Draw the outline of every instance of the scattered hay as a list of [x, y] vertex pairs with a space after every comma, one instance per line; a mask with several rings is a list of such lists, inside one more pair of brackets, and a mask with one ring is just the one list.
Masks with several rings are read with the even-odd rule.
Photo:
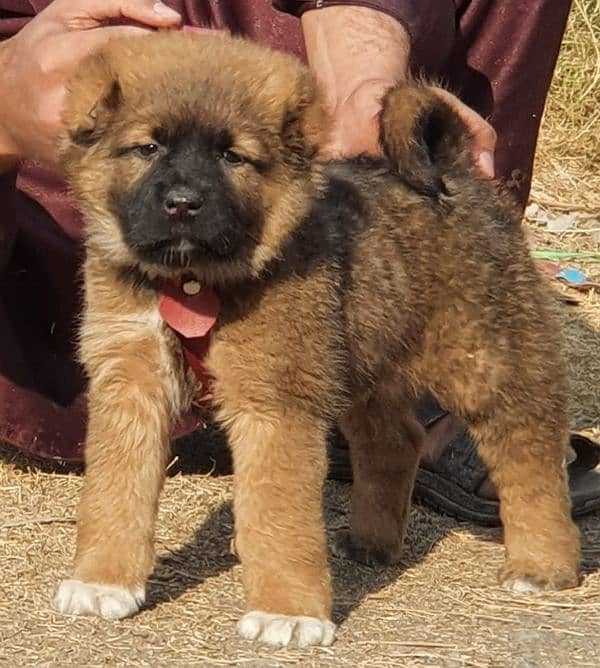
[[600, 211], [600, 0], [574, 0], [573, 5], [551, 88], [542, 124], [535, 166], [532, 199], [540, 204], [554, 209]]
[[[335, 618], [341, 625], [333, 648], [272, 650], [237, 639], [234, 627], [243, 607], [240, 568], [228, 550], [232, 530], [230, 509], [231, 477], [212, 478], [198, 475], [178, 475], [167, 481], [160, 509], [157, 540], [160, 559], [150, 581], [148, 606], [137, 617], [119, 622], [59, 616], [51, 610], [50, 601], [57, 582], [67, 573], [74, 546], [74, 526], [70, 523], [81, 486], [80, 476], [29, 472], [5, 463], [0, 469], [0, 506], [5, 528], [0, 530], [0, 559], [4, 567], [0, 588], [0, 666], [245, 666], [263, 668], [292, 665], [307, 667], [464, 667], [483, 668], [511, 666], [570, 667], [596, 666], [597, 639], [600, 635], [600, 518], [588, 518], [581, 524], [584, 537], [584, 584], [577, 590], [523, 599], [496, 586], [495, 573], [504, 556], [498, 530], [475, 528], [416, 506], [412, 511], [404, 563], [397, 568], [373, 569], [334, 558]], [[326, 513], [329, 532], [347, 525], [348, 486], [329, 483], [326, 490]], [[20, 518], [61, 518], [66, 522], [24, 523]]]

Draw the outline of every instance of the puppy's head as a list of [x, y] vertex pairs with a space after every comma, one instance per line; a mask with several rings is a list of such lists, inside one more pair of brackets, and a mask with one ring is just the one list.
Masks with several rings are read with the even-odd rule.
[[324, 114], [316, 86], [307, 70], [294, 59], [236, 38], [215, 36], [197, 37], [179, 33], [163, 33], [114, 41], [86, 61], [71, 82], [64, 117], [66, 131], [61, 141], [62, 162], [72, 189], [85, 213], [88, 244], [112, 262], [131, 265], [169, 277], [188, 270], [211, 283], [255, 275], [276, 253], [309, 202], [312, 173], [317, 169], [314, 157], [324, 139]]

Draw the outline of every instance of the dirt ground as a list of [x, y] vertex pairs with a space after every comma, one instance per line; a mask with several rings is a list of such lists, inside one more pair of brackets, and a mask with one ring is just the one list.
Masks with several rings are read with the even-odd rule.
[[[0, 468], [0, 503], [3, 510], [0, 525], [0, 563], [4, 564], [0, 588], [0, 665], [15, 666], [246, 666], [265, 668], [280, 666], [399, 666], [559, 668], [600, 666], [600, 517], [591, 517], [580, 523], [584, 538], [584, 580], [580, 588], [567, 593], [524, 598], [507, 593], [496, 585], [495, 573], [503, 558], [499, 531], [473, 527], [419, 507], [413, 508], [404, 562], [400, 567], [377, 571], [338, 559], [332, 559], [335, 583], [335, 619], [341, 624], [336, 642], [331, 648], [272, 650], [237, 639], [234, 626], [242, 610], [240, 567], [228, 553], [232, 522], [230, 509], [231, 479], [182, 474], [168, 480], [163, 498], [158, 526], [159, 561], [149, 585], [149, 606], [134, 618], [120, 622], [62, 617], [53, 612], [49, 604], [58, 580], [68, 573], [75, 538], [74, 515], [81, 480], [79, 476], [50, 474], [6, 464]], [[330, 532], [346, 524], [348, 486], [329, 482], [326, 492], [327, 523]]]
[[[335, 620], [341, 625], [332, 648], [272, 650], [237, 639], [234, 626], [242, 611], [240, 568], [228, 550], [231, 536], [231, 477], [180, 473], [168, 479], [162, 499], [157, 536], [159, 560], [149, 586], [149, 604], [134, 618], [120, 622], [58, 616], [49, 606], [56, 585], [68, 572], [74, 549], [76, 504], [81, 484], [79, 474], [50, 471], [16, 455], [10, 448], [0, 446], [0, 666], [242, 666], [266, 668], [291, 665], [304, 666], [547, 668], [600, 667], [600, 513], [579, 522], [583, 537], [583, 582], [578, 589], [558, 594], [521, 597], [499, 589], [494, 576], [503, 556], [500, 531], [465, 524], [418, 506], [413, 507], [403, 564], [395, 568], [375, 570], [331, 557], [335, 590]], [[596, 253], [584, 261], [579, 255], [561, 264], [580, 268], [590, 280], [600, 283], [600, 197], [597, 166], [587, 154], [577, 157], [577, 146], [569, 145], [563, 157], [556, 139], [566, 97], [562, 94], [581, 48], [578, 30], [585, 31], [600, 14], [597, 0], [577, 0], [541, 140], [528, 224], [532, 249]], [[556, 285], [557, 294], [567, 295], [579, 303], [561, 306], [570, 359], [573, 387], [572, 426], [600, 439], [600, 292], [583, 293]], [[348, 485], [327, 483], [325, 503], [329, 533], [347, 524]], [[585, 100], [598, 100], [598, 32], [592, 45], [596, 66], [582, 55], [586, 70]], [[594, 128], [587, 113], [585, 125], [578, 128], [579, 146], [592, 147]], [[575, 215], [563, 224], [555, 222], [570, 211]], [[583, 113], [571, 115], [576, 124]]]

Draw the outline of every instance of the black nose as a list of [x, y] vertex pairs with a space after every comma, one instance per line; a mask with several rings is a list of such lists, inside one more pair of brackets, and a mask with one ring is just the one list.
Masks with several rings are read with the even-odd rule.
[[164, 200], [164, 208], [169, 217], [178, 219], [183, 218], [193, 217], [197, 215], [202, 205], [202, 198], [198, 193], [187, 187], [176, 187], [168, 191]]

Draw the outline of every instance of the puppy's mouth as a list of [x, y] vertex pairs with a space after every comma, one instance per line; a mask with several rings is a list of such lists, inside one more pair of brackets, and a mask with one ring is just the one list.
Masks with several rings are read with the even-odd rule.
[[209, 241], [190, 237], [180, 238], [166, 238], [136, 243], [132, 248], [137, 257], [145, 262], [170, 269], [190, 268], [194, 265], [211, 260], [227, 260], [233, 256], [238, 247], [237, 241], [224, 234], [214, 238]]

